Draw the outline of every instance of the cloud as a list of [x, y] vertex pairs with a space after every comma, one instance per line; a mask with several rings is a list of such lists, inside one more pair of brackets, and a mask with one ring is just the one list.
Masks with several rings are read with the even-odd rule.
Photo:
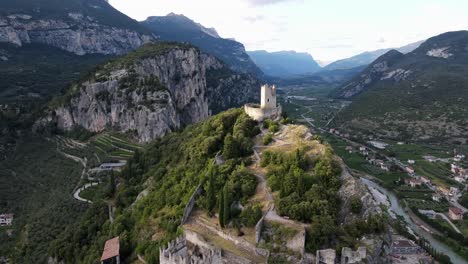
[[254, 6], [262, 6], [274, 4], [286, 2], [297, 2], [301, 1], [302, 2], [301, 0], [247, 0], [247, 2]]
[[378, 43], [385, 43], [386, 41], [386, 39], [382, 37], [378, 40]]
[[256, 15], [258, 16], [248, 16], [244, 17], [244, 20], [248, 21], [250, 23], [254, 23], [260, 21], [265, 20], [265, 17], [261, 15]]

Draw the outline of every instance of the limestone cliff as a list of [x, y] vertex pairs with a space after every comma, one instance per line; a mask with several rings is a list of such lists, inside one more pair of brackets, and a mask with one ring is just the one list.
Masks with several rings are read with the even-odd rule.
[[77, 126], [96, 132], [111, 129], [129, 134], [142, 142], [146, 142], [166, 134], [182, 126], [203, 120], [213, 112], [233, 106], [238, 106], [250, 100], [258, 100], [258, 82], [250, 76], [237, 74], [229, 70], [218, 60], [213, 57], [200, 53], [198, 49], [188, 45], [169, 43], [147, 44], [134, 52], [110, 62], [103, 66], [84, 81], [72, 86], [66, 95], [52, 103], [52, 110], [47, 117], [36, 124], [36, 128], [52, 123], [62, 130], [70, 130]]
[[39, 43], [56, 47], [80, 55], [93, 53], [106, 54], [124, 54], [156, 38], [153, 34], [142, 27], [135, 21], [114, 9], [107, 2], [100, 0], [85, 1], [81, 0], [70, 0], [61, 2], [45, 0], [27, 1], [23, 0], [9, 1], [0, 4], [0, 42], [11, 43], [20, 46], [31, 43]]

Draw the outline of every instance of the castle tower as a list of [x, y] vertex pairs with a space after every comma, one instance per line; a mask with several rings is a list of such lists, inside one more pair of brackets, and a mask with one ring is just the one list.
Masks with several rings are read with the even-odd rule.
[[277, 107], [276, 100], [276, 86], [274, 85], [270, 86], [266, 84], [261, 87], [261, 108], [264, 109], [268, 109], [275, 108]]

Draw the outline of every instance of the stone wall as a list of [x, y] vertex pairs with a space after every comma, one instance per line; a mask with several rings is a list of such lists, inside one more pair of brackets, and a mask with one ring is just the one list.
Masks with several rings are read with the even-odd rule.
[[198, 185], [188, 202], [184, 210], [184, 213], [181, 221], [181, 225], [185, 224], [189, 218], [192, 211], [195, 205], [196, 199], [199, 194], [201, 194], [202, 190], [202, 184]]
[[255, 227], [255, 242], [258, 244], [260, 242], [261, 238], [261, 233], [264, 225], [264, 221], [266, 214], [269, 210], [266, 211], [266, 212], [257, 223]]
[[274, 118], [280, 116], [282, 109], [280, 105], [275, 108], [261, 108], [257, 105], [249, 104], [244, 105], [244, 110], [246, 113], [248, 115], [253, 119], [257, 121], [262, 121], [265, 119], [270, 118]]
[[222, 264], [222, 257], [221, 250], [213, 247], [207, 243], [196, 233], [189, 231], [185, 231], [184, 237], [179, 237], [168, 243], [167, 248], [160, 248], [160, 256], [159, 258], [160, 264]]
[[351, 248], [345, 247], [342, 248], [341, 259], [341, 264], [354, 264], [361, 263], [363, 259], [365, 259], [367, 256], [365, 247], [359, 247], [358, 250], [354, 251]]

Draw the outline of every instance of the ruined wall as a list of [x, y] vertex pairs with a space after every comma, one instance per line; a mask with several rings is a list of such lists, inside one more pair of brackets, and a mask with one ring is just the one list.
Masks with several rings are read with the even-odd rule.
[[196, 199], [198, 195], [202, 192], [202, 186], [200, 185], [198, 185], [188, 202], [184, 210], [184, 213], [181, 221], [181, 225], [185, 224], [189, 218], [192, 211], [195, 205]]
[[281, 114], [282, 110], [281, 106], [279, 106], [275, 108], [259, 108], [258, 106], [250, 104], [246, 104], [244, 107], [244, 110], [246, 113], [248, 115], [253, 119], [257, 121], [263, 121], [264, 119], [277, 117]]
[[201, 237], [196, 233], [186, 230], [184, 236], [179, 237], [168, 243], [167, 248], [160, 248], [160, 255], [159, 260], [160, 264], [223, 264], [221, 250], [210, 245]]
[[341, 264], [354, 264], [361, 263], [363, 259], [365, 259], [367, 255], [366, 252], [366, 248], [364, 247], [359, 247], [358, 250], [354, 251], [351, 248], [345, 247], [342, 248], [341, 259]]
[[260, 241], [261, 237], [261, 233], [264, 225], [264, 221], [266, 214], [269, 210], [266, 211], [266, 212], [257, 223], [255, 227], [255, 242], [258, 244]]

